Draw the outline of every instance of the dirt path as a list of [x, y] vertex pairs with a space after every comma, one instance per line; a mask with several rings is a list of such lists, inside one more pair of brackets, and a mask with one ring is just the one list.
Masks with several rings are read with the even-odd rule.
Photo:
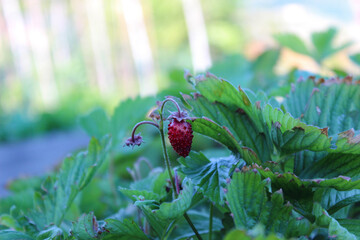
[[44, 136], [34, 138], [14, 143], [0, 144], [0, 197], [6, 196], [8, 192], [5, 187], [7, 182], [20, 177], [33, 176], [38, 176], [50, 171], [66, 157], [69, 153], [87, 146], [89, 138], [85, 133], [80, 130], [76, 130], [74, 131], [50, 133]]

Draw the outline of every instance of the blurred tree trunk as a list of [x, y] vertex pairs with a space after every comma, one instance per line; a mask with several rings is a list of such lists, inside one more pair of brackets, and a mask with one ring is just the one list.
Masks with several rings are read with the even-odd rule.
[[104, 11], [104, 6], [102, 0], [87, 0], [85, 3], [86, 7], [89, 26], [90, 34], [90, 38], [95, 65], [98, 84], [101, 92], [104, 94], [106, 94], [114, 90], [114, 79], [113, 66], [111, 58], [111, 51], [110, 44]]
[[113, 43], [114, 54], [113, 58], [115, 63], [114, 68], [118, 81], [119, 86], [119, 91], [121, 95], [119, 95], [119, 100], [128, 98], [129, 97], [135, 97], [138, 93], [138, 86], [135, 74], [136, 73], [133, 60], [132, 62], [132, 54], [124, 17], [123, 18], [121, 3], [117, 0], [113, 0], [110, 7], [114, 10], [111, 13], [111, 22], [115, 26], [111, 28], [114, 29], [112, 39]]
[[136, 69], [139, 83], [140, 96], [155, 94], [157, 90], [156, 78], [155, 73], [152, 52], [144, 20], [142, 8], [140, 0], [121, 0], [121, 4], [127, 30], [130, 42], [130, 45]]
[[[69, 36], [69, 21], [66, 2], [62, 0], [51, 0], [49, 11], [50, 24], [51, 30], [51, 42], [54, 65], [55, 65], [56, 73], [63, 71], [71, 63], [72, 57], [70, 49]], [[58, 83], [61, 92], [63, 86], [65, 89], [69, 89], [71, 84], [68, 79], [58, 79]]]
[[55, 105], [58, 100], [58, 91], [55, 80], [54, 75], [51, 56], [49, 45], [48, 35], [41, 4], [41, 0], [28, 0], [24, 1], [26, 12], [26, 19], [27, 33], [30, 43], [34, 60], [34, 64], [36, 69], [38, 83], [44, 107], [51, 107]]
[[1, 7], [6, 25], [7, 33], [9, 40], [9, 44], [11, 49], [13, 64], [15, 68], [19, 81], [22, 81], [23, 90], [21, 91], [26, 95], [25, 99], [30, 98], [33, 90], [32, 61], [31, 56], [28, 45], [28, 39], [26, 34], [26, 30], [24, 18], [21, 12], [18, 0], [14, 0], [10, 1], [6, 0], [1, 0]]
[[[77, 49], [78, 53], [81, 58], [83, 64], [83, 68], [85, 72], [85, 78], [88, 84], [94, 86], [98, 86], [96, 74], [96, 70], [94, 66], [94, 63], [91, 52], [91, 46], [87, 32], [87, 26], [88, 24], [86, 20], [86, 10], [83, 5], [85, 4], [83, 0], [75, 0], [77, 1], [68, 0], [70, 7], [70, 11], [71, 21], [74, 25], [75, 33], [73, 38], [71, 38], [72, 47]], [[72, 46], [76, 43], [76, 46]]]
[[200, 0], [182, 0], [184, 13], [187, 27], [190, 46], [192, 57], [192, 61], [193, 67], [195, 72], [200, 71], [204, 71], [211, 67], [211, 58], [209, 46], [205, 24]]

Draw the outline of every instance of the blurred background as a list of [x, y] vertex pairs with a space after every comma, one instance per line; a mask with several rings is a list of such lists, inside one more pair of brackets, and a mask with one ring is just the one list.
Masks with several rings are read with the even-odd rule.
[[271, 95], [282, 95], [280, 91], [272, 92], [273, 87], [283, 86], [288, 89], [291, 82], [301, 73], [309, 72], [326, 76], [344, 75], [349, 74], [355, 76], [360, 75], [360, 3], [356, 0], [301, 0], [296, 1], [280, 0], [225, 1], [207, 0], [174, 0], [170, 1], [152, 0], [0, 0], [0, 185], [4, 185], [9, 179], [24, 175], [39, 174], [50, 169], [69, 152], [86, 145], [88, 138], [84, 132], [78, 131], [78, 117], [87, 113], [95, 107], [103, 107], [110, 115], [119, 103], [129, 98], [171, 94], [190, 91], [190, 87], [183, 78], [183, 70], [187, 69], [194, 74], [210, 71], [229, 80], [233, 83], [257, 91], [261, 90]]

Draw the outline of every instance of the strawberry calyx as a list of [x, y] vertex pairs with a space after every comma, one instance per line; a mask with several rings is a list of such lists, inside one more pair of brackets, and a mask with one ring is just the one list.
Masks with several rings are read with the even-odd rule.
[[130, 146], [134, 147], [135, 145], [140, 146], [142, 142], [143, 142], [142, 137], [140, 134], [140, 133], [136, 135], [135, 135], [132, 137], [128, 138], [125, 142], [124, 146], [127, 145], [125, 146]]
[[187, 112], [185, 111], [178, 111], [174, 112], [170, 112], [170, 114], [168, 118], [167, 119], [167, 120], [171, 120], [175, 119], [180, 122], [183, 120], [185, 120], [190, 119]]

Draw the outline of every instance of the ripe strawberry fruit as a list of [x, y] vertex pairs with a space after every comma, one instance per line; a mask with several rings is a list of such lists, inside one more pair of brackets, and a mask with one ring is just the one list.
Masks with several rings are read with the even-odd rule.
[[184, 157], [188, 156], [191, 149], [191, 147], [193, 136], [192, 132], [193, 133], [191, 124], [187, 122], [183, 119], [179, 120], [176, 118], [172, 118], [168, 126], [168, 136], [171, 144], [173, 148], [180, 156]]

